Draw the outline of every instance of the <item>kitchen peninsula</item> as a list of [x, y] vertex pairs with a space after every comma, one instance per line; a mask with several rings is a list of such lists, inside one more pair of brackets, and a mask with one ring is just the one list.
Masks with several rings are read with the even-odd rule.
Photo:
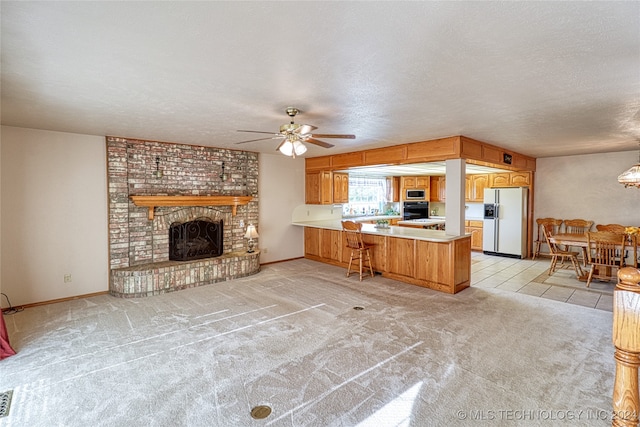
[[[385, 228], [378, 228], [373, 224], [362, 224], [363, 239], [366, 243], [374, 245], [371, 252], [373, 269], [385, 277], [444, 292], [454, 294], [470, 286], [471, 256], [471, 236], [467, 234], [462, 236], [451, 236], [442, 231], [396, 226]], [[306, 258], [347, 268], [350, 254], [342, 232], [341, 217], [338, 213], [331, 213], [327, 211], [325, 215], [318, 211], [321, 207], [306, 205], [301, 205], [294, 212], [291, 224], [304, 227], [305, 253]]]

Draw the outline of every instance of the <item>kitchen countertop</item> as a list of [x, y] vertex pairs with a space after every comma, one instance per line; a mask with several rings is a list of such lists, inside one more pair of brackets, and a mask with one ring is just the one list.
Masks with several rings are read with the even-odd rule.
[[368, 221], [375, 220], [383, 220], [400, 219], [403, 217], [400, 215], [364, 215], [360, 216], [352, 215], [345, 215], [341, 218], [344, 220], [350, 220], [356, 222]]
[[445, 222], [446, 222], [444, 218], [440, 219], [438, 219], [431, 217], [433, 218], [425, 218], [409, 220], [404, 220], [398, 221], [398, 225], [411, 225], [418, 224], [426, 226], [439, 225], [445, 224]]
[[[445, 231], [422, 229], [398, 226], [391, 226], [388, 228], [376, 228], [374, 224], [362, 224], [362, 233], [367, 234], [378, 235], [395, 237], [436, 242], [448, 242], [469, 237], [469, 234], [458, 236], [447, 235]], [[292, 222], [293, 225], [298, 226], [327, 229], [336, 230], [342, 230], [341, 220], [321, 220], [319, 221], [304, 221]]]

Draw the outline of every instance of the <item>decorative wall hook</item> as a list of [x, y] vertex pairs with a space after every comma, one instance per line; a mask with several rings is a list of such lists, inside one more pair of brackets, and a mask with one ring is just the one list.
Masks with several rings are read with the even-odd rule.
[[221, 175], [220, 173], [219, 178], [223, 181], [225, 181], [227, 177], [225, 173], [225, 163], [223, 160], [221, 167]]
[[159, 156], [156, 156], [155, 160], [156, 164], [156, 169], [153, 173], [153, 176], [158, 179], [161, 179], [163, 176], [163, 172], [159, 169], [159, 165], [160, 161], [161, 160]]

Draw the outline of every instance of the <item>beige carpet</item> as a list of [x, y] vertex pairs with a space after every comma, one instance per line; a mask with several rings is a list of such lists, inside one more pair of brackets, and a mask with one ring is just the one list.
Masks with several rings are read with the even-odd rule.
[[[354, 277], [346, 280], [343, 269], [305, 260], [268, 265], [255, 276], [143, 299], [124, 299], [102, 296], [31, 308], [5, 318], [13, 346], [19, 353], [0, 362], [0, 391], [14, 390], [9, 416], [0, 419], [0, 426], [365, 426], [564, 425], [608, 426], [614, 370], [610, 312], [497, 289], [471, 288], [453, 296], [378, 277], [360, 282]], [[268, 405], [273, 411], [266, 419], [254, 420], [249, 413], [255, 405]]]

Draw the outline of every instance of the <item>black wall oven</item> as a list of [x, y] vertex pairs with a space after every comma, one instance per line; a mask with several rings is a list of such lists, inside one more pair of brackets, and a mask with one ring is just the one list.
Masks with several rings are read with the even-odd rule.
[[404, 202], [403, 207], [403, 220], [409, 220], [416, 219], [429, 218], [429, 202], [423, 201], [425, 202]]

